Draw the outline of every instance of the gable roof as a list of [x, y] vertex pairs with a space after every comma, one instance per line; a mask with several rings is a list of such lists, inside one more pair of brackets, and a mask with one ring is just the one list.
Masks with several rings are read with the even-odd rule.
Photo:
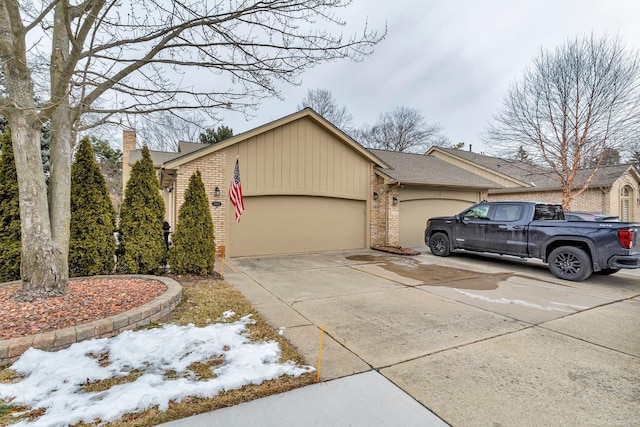
[[[514, 178], [524, 184], [521, 188], [503, 189], [498, 190], [499, 192], [514, 191], [522, 191], [522, 187], [532, 190], [548, 190], [560, 188], [559, 178], [550, 168], [514, 160], [504, 159], [468, 151], [439, 147], [432, 147], [426, 154], [438, 150], [452, 156], [477, 165], [496, 173]], [[622, 175], [631, 168], [640, 180], [640, 175], [633, 165], [626, 164], [607, 166], [600, 166], [588, 187], [609, 187]], [[576, 184], [579, 188], [586, 180], [593, 169], [582, 169], [577, 171]]]
[[[630, 164], [619, 164], [621, 165], [600, 166], [589, 184], [589, 187], [609, 187], [626, 172], [631, 169], [640, 181], [640, 176], [634, 166]], [[531, 179], [537, 189], [556, 189], [560, 188], [559, 178], [554, 172], [547, 170], [547, 172], [531, 175]], [[575, 182], [576, 187], [581, 187], [587, 179], [591, 173], [593, 169], [582, 169], [577, 171]]]
[[361, 155], [369, 160], [377, 166], [386, 169], [390, 167], [385, 162], [376, 156], [330, 122], [308, 107], [304, 109], [292, 114], [239, 134], [215, 144], [206, 144], [202, 148], [186, 153], [179, 153], [179, 155], [163, 162], [163, 166], [168, 169], [172, 169], [203, 156], [223, 149], [263, 133], [304, 118], [309, 118], [322, 126], [329, 132]]
[[450, 148], [438, 147], [433, 147], [428, 150], [426, 154], [429, 155], [435, 151], [439, 151], [448, 155], [459, 159], [466, 163], [471, 164], [499, 175], [503, 178], [508, 179], [524, 187], [536, 186], [531, 177], [536, 175], [548, 173], [548, 169], [540, 166], [533, 165], [523, 162], [495, 157], [468, 151]]
[[[183, 141], [179, 141], [178, 146], [178, 152], [150, 151], [151, 158], [155, 167], [159, 167], [164, 163], [172, 160], [187, 154], [201, 149], [205, 147], [205, 145], [201, 143], [196, 143]], [[132, 165], [141, 158], [141, 152], [140, 148], [135, 150], [131, 150], [128, 162], [130, 166]]]
[[432, 185], [473, 188], [503, 188], [503, 186], [438, 158], [421, 154], [399, 152], [374, 149], [369, 149], [372, 153], [386, 162], [392, 168], [381, 171], [393, 180], [406, 184]]

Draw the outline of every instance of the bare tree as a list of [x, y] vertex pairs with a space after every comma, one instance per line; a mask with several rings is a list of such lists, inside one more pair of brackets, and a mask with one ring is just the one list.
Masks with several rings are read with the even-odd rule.
[[199, 135], [203, 128], [201, 124], [204, 119], [199, 115], [191, 112], [175, 113], [167, 110], [154, 112], [143, 116], [137, 116], [135, 126], [130, 126], [135, 129], [141, 140], [150, 150], [163, 151], [172, 151], [177, 152], [180, 141], [194, 142], [198, 141]]
[[358, 136], [362, 144], [371, 148], [405, 152], [424, 152], [433, 145], [444, 146], [450, 145], [448, 138], [441, 133], [443, 128], [438, 124], [428, 124], [423, 114], [418, 110], [404, 106], [400, 106], [389, 112], [380, 114], [377, 123], [371, 127], [365, 126], [359, 131]]
[[[495, 116], [495, 123], [488, 130], [487, 137], [508, 153], [523, 147], [530, 154], [530, 158], [537, 163], [548, 165], [557, 176], [563, 193], [562, 202], [565, 209], [569, 208], [571, 201], [586, 189], [608, 153], [631, 143], [640, 125], [640, 64], [637, 52], [625, 50], [619, 39], [598, 38], [592, 36], [569, 41], [552, 52], [542, 50], [520, 81], [511, 86], [501, 109]], [[576, 174], [582, 165], [592, 165], [586, 181], [576, 182]]]
[[[68, 277], [68, 260], [71, 156], [77, 133], [91, 126], [107, 123], [120, 123], [126, 114], [144, 114], [166, 110], [207, 112], [214, 117], [217, 108], [229, 108], [244, 111], [255, 106], [263, 98], [278, 95], [277, 82], [295, 83], [303, 71], [321, 62], [347, 58], [358, 59], [371, 53], [373, 47], [384, 36], [365, 28], [361, 34], [345, 38], [338, 27], [344, 24], [335, 13], [350, 4], [350, 0], [230, 0], [226, 1], [178, 0], [49, 0], [31, 2], [0, 0], [0, 57], [4, 85], [0, 89], [0, 114], [7, 118], [12, 131], [19, 186], [23, 244], [20, 299], [26, 300], [66, 293]], [[51, 177], [47, 188], [40, 158], [40, 129], [46, 120], [51, 120]]]
[[[620, 150], [615, 148], [606, 147], [603, 151], [602, 156], [601, 162], [599, 166], [610, 166], [617, 165], [621, 164], [621, 157]], [[595, 159], [598, 160], [600, 159]]]
[[630, 147], [629, 152], [629, 162], [633, 164], [639, 171], [640, 169], [640, 141], [637, 141]]
[[322, 116], [338, 128], [348, 134], [353, 132], [352, 116], [344, 106], [340, 107], [329, 90], [323, 89], [309, 89], [301, 102], [297, 108], [301, 109], [309, 107]]

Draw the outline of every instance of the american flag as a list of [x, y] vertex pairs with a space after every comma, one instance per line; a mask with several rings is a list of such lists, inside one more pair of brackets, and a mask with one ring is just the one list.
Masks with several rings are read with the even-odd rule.
[[239, 165], [239, 161], [237, 158], [236, 161], [233, 177], [230, 188], [229, 193], [229, 197], [231, 201], [235, 208], [235, 217], [237, 222], [240, 222], [240, 217], [244, 210], [244, 206], [241, 183], [240, 178]]

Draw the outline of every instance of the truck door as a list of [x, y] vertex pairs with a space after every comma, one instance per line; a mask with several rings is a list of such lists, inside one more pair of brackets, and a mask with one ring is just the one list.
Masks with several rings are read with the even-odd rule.
[[461, 222], [457, 224], [455, 236], [456, 242], [456, 246], [464, 249], [475, 250], [483, 250], [486, 246], [485, 239], [486, 225], [490, 222], [489, 217], [490, 204], [481, 204], [473, 207], [462, 214]]
[[527, 230], [525, 218], [525, 205], [516, 203], [499, 203], [494, 205], [490, 213], [491, 221], [486, 224], [485, 244], [487, 249], [493, 252], [505, 254], [518, 255], [527, 255]]

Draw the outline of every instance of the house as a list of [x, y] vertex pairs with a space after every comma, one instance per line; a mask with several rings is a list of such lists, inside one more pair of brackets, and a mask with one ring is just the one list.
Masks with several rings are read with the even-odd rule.
[[[552, 174], [542, 167], [461, 150], [433, 147], [425, 155], [366, 149], [310, 108], [298, 112], [212, 145], [180, 142], [178, 152], [151, 152], [166, 208], [166, 219], [174, 229], [190, 176], [199, 169], [205, 186], [215, 230], [217, 250], [230, 257], [366, 248], [373, 246], [424, 247], [424, 231], [427, 218], [456, 213], [481, 200], [536, 200], [558, 203], [561, 199], [561, 191]], [[600, 167], [588, 190], [571, 203], [573, 210], [597, 211], [640, 222], [639, 195], [640, 173], [631, 165]], [[245, 208], [240, 222], [236, 222], [228, 194], [236, 159], [239, 161]], [[127, 182], [132, 164], [140, 158], [135, 132], [125, 131], [123, 137], [123, 184]]]
[[[232, 257], [364, 248], [372, 246], [424, 246], [423, 234], [427, 217], [459, 211], [486, 197], [489, 188], [503, 186], [435, 157], [366, 149], [311, 109], [308, 108], [212, 145], [180, 143], [178, 153], [151, 152], [159, 178], [168, 221], [174, 229], [190, 176], [198, 169], [205, 185], [215, 232], [218, 251]], [[245, 209], [240, 221], [236, 223], [228, 195], [236, 158], [239, 162]], [[131, 166], [140, 156], [134, 132], [125, 131], [123, 137], [123, 181], [126, 185]]]
[[[562, 192], [556, 175], [546, 168], [512, 160], [508, 160], [467, 151], [436, 147], [432, 147], [427, 154], [501, 184], [503, 188], [491, 188], [488, 192], [488, 199], [493, 201], [506, 200], [532, 200], [557, 203], [562, 201]], [[629, 164], [602, 166], [597, 170], [587, 189], [571, 202], [571, 210], [597, 212], [617, 216], [623, 221], [640, 222], [640, 174], [634, 166]], [[592, 170], [579, 170], [576, 180], [578, 186], [585, 182]]]

